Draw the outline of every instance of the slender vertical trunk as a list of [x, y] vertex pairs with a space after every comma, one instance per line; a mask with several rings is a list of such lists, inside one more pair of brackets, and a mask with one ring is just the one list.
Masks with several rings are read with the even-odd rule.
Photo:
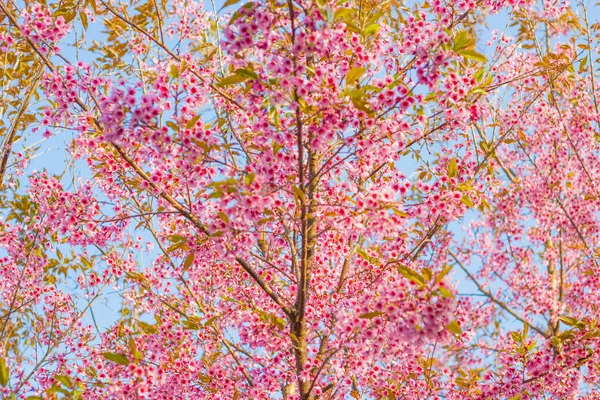
[[[311, 150], [310, 145], [314, 137], [313, 133], [308, 132], [308, 142], [304, 141], [303, 125], [298, 95], [294, 89], [295, 112], [298, 156], [298, 178], [299, 188], [303, 195], [300, 199], [301, 215], [301, 251], [300, 270], [298, 274], [298, 290], [294, 310], [290, 317], [291, 329], [291, 341], [294, 349], [296, 373], [298, 384], [298, 389], [301, 400], [312, 400], [310, 379], [303, 379], [303, 370], [308, 358], [308, 332], [305, 312], [310, 289], [311, 271], [315, 255], [317, 232], [315, 216], [316, 204], [314, 197], [318, 184], [318, 180], [316, 176], [317, 166], [317, 159], [315, 153]], [[292, 47], [294, 46], [296, 37], [295, 12], [292, 0], [287, 0], [290, 22]], [[297, 55], [293, 54], [294, 77], [297, 73]], [[304, 152], [307, 156], [305, 170]]]
[[[298, 292], [296, 301], [294, 319], [292, 323], [292, 342], [294, 346], [299, 393], [302, 400], [312, 400], [311, 389], [311, 381], [302, 379], [302, 373], [308, 358], [308, 349], [307, 345], [308, 335], [306, 316], [306, 307], [310, 291], [310, 284], [312, 268], [315, 256], [317, 235], [317, 225], [315, 216], [316, 206], [314, 195], [317, 189], [319, 179], [315, 176], [317, 169], [317, 159], [313, 151], [309, 149], [307, 153], [307, 175], [308, 183], [301, 188], [305, 196], [301, 201], [302, 207], [301, 215], [302, 221], [302, 243]], [[312, 140], [312, 135], [309, 134], [309, 144]]]

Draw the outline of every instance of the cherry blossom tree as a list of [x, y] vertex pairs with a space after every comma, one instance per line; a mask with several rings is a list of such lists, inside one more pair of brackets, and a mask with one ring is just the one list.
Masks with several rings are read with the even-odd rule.
[[[291, 0], [250, 1], [228, 0], [222, 5], [189, 0], [0, 1], [1, 96], [0, 107], [3, 150], [0, 164], [2, 219], [0, 226], [0, 394], [7, 399], [403, 399], [598, 399], [599, 371], [600, 196], [599, 189], [600, 121], [597, 96], [598, 26], [588, 3], [514, 0], [452, 1]], [[61, 174], [52, 172], [56, 162], [44, 151], [61, 136], [66, 163]], [[112, 316], [94, 312], [103, 301], [116, 310]]]

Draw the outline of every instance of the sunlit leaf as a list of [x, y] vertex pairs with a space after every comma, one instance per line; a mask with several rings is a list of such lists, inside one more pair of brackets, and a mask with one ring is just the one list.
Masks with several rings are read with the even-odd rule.
[[193, 253], [190, 253], [185, 259], [183, 265], [183, 270], [184, 272], [187, 271], [192, 264], [194, 260], [194, 256], [195, 257]]
[[8, 384], [9, 380], [9, 372], [7, 364], [6, 366], [6, 362], [5, 358], [0, 356], [0, 385], [4, 386], [5, 388]]
[[459, 325], [457, 321], [453, 320], [455, 321], [452, 321], [446, 325], [447, 330], [452, 333], [458, 335], [462, 334], [462, 330]]
[[487, 62], [487, 58], [483, 55], [474, 50], [461, 50], [459, 53], [461, 56], [467, 59], [470, 59], [481, 62]]
[[452, 178], [456, 176], [458, 171], [457, 163], [457, 159], [455, 158], [454, 158], [448, 163], [447, 167], [447, 171], [448, 177]]
[[121, 365], [129, 365], [130, 362], [128, 358], [123, 354], [117, 353], [106, 352], [102, 353], [103, 357], [108, 360]]
[[353, 83], [361, 77], [366, 71], [366, 69], [362, 67], [357, 67], [349, 70], [346, 76], [346, 81], [347, 85], [349, 85]]
[[369, 312], [361, 314], [357, 317], [364, 319], [372, 319], [382, 315], [384, 315], [384, 313], [379, 311], [374, 311], [376, 312]]
[[227, 7], [238, 3], [241, 0], [226, 0], [222, 7], [221, 6], [221, 10]]
[[461, 198], [461, 202], [470, 208], [473, 208], [474, 206], [474, 204], [470, 197], [466, 195], [463, 195]]
[[56, 375], [52, 378], [57, 381], [70, 388], [72, 385], [72, 383], [71, 378], [65, 375]]

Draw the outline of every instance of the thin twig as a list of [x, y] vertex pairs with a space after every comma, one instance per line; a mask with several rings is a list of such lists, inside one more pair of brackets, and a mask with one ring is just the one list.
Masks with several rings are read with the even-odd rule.
[[495, 298], [491, 292], [485, 289], [481, 286], [477, 280], [468, 270], [451, 250], [447, 253], [453, 258], [456, 263], [461, 269], [477, 287], [477, 289], [493, 302], [521, 322], [528, 325], [535, 331], [547, 340], [551, 337], [548, 334], [529, 322], [509, 308], [507, 307], [505, 303]]

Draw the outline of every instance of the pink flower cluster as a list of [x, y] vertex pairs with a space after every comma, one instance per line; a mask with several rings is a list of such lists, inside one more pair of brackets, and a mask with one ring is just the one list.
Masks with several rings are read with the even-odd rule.
[[[162, 108], [156, 96], [152, 94], [144, 95], [138, 100], [137, 92], [135, 88], [114, 88], [110, 96], [101, 96], [99, 105], [102, 111], [101, 121], [105, 127], [104, 139], [111, 142], [121, 140], [127, 129], [126, 122], [130, 132], [132, 132], [138, 127], [151, 127], [155, 124], [156, 118], [162, 113]], [[125, 120], [129, 117], [128, 121]]]
[[53, 17], [47, 7], [40, 4], [35, 4], [29, 8], [22, 11], [21, 14], [23, 21], [21, 27], [21, 32], [38, 46], [40, 50], [47, 52], [53, 52], [59, 50], [55, 46], [57, 42], [67, 35], [71, 27], [65, 21], [64, 16]]

